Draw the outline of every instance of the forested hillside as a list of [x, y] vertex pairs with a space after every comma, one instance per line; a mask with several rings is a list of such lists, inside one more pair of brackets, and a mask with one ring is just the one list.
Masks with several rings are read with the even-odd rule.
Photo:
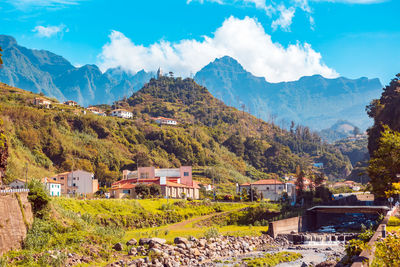
[[[295, 171], [297, 165], [306, 168], [313, 162], [324, 162], [327, 174], [338, 177], [350, 167], [350, 161], [332, 146], [322, 144], [318, 136], [306, 128], [298, 126], [289, 131], [284, 131], [274, 125], [266, 123], [246, 113], [225, 105], [210, 94], [207, 89], [198, 85], [191, 79], [169, 78], [163, 77], [158, 80], [153, 79], [141, 90], [125, 101], [119, 101], [118, 105], [123, 106], [134, 112], [134, 120], [129, 120], [82, 113], [83, 108], [73, 108], [60, 104], [53, 104], [51, 109], [40, 108], [32, 105], [32, 100], [38, 95], [2, 84], [0, 100], [1, 106], [0, 116], [4, 123], [3, 127], [9, 143], [9, 164], [5, 178], [7, 182], [24, 176], [27, 170], [28, 178], [48, 176], [55, 173], [79, 168], [94, 172], [102, 185], [109, 184], [120, 177], [121, 170], [125, 168], [133, 169], [137, 166], [152, 165], [159, 167], [176, 167], [182, 165], [193, 165], [196, 177], [209, 183], [213, 177], [215, 182], [220, 184], [220, 191], [228, 192], [233, 189], [233, 184]], [[160, 126], [151, 121], [149, 116], [175, 117], [179, 122], [178, 126]]]
[[392, 184], [399, 181], [398, 176], [400, 172], [400, 118], [400, 75], [398, 73], [388, 86], [384, 87], [380, 99], [374, 99], [367, 108], [368, 115], [374, 119], [374, 125], [368, 131], [368, 148], [371, 158], [370, 164], [368, 168], [368, 172], [370, 176], [372, 185], [375, 193], [381, 197], [385, 197], [385, 191], [390, 190]]

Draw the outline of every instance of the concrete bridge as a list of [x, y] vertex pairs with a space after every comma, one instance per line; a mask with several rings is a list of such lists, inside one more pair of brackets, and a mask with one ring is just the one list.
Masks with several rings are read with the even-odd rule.
[[307, 210], [308, 212], [329, 213], [367, 213], [371, 214], [378, 213], [385, 214], [390, 210], [389, 207], [385, 206], [315, 206]]

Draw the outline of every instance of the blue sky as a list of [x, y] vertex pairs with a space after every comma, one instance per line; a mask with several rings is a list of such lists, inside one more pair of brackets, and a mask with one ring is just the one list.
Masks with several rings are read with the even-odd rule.
[[304, 75], [321, 74], [327, 77], [345, 76], [351, 78], [362, 77], [378, 77], [385, 85], [400, 69], [400, 21], [397, 14], [400, 4], [398, 0], [275, 0], [273, 4], [268, 0], [181, 0], [168, 1], [86, 0], [5, 0], [0, 3], [0, 33], [14, 36], [21, 45], [31, 48], [46, 49], [63, 56], [75, 65], [98, 64], [103, 69], [119, 66], [133, 72], [140, 69], [153, 70], [158, 66], [181, 75], [188, 75], [197, 71], [214, 58], [227, 54], [236, 58], [248, 70], [258, 76], [263, 76], [269, 81], [294, 80]]

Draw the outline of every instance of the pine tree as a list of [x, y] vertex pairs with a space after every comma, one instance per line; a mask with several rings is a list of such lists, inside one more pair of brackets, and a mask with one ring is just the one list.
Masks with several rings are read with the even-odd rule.
[[296, 182], [296, 184], [295, 182], [297, 189], [297, 198], [299, 202], [303, 197], [304, 195], [304, 191], [305, 185], [304, 183], [305, 173], [302, 169], [297, 177]]

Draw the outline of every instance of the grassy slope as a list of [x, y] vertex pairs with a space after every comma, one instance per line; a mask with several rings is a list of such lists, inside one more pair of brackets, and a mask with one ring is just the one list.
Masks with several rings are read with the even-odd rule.
[[[183, 201], [151, 200], [82, 200], [62, 198], [53, 198], [51, 202], [51, 216], [44, 220], [36, 218], [25, 242], [25, 250], [8, 253], [5, 257], [11, 265], [34, 266], [54, 266], [64, 259], [66, 254], [73, 253], [87, 257], [90, 266], [96, 265], [100, 266], [126, 256], [127, 251], [117, 252], [111, 248], [116, 242], [125, 242], [131, 238], [152, 237], [157, 236], [172, 241], [175, 236], [203, 236], [209, 228], [199, 228], [189, 224], [181, 229], [169, 230], [174, 225], [168, 225], [135, 229], [133, 225], [127, 226], [121, 223], [115, 223], [112, 218], [129, 221], [130, 216], [142, 213], [144, 209], [147, 213], [141, 217], [143, 221], [148, 217], [167, 217], [171, 214], [176, 215], [177, 222], [190, 218], [214, 213], [218, 211], [234, 212], [245, 207], [257, 205], [242, 203], [214, 203], [198, 201], [192, 202]], [[268, 227], [230, 226], [223, 226], [218, 229], [220, 233], [236, 235], [259, 235], [262, 231], [266, 231]], [[62, 251], [52, 258], [46, 251]], [[107, 220], [96, 220], [99, 218], [107, 218]], [[139, 223], [135, 227], [143, 226]]]

